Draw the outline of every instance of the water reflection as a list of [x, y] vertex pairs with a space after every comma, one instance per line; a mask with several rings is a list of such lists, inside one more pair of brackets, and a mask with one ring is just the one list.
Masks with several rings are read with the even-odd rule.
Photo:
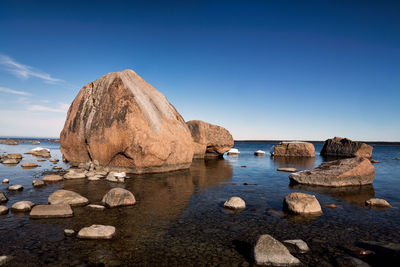
[[289, 167], [293, 167], [299, 169], [311, 169], [314, 167], [315, 159], [314, 157], [279, 157], [273, 156], [275, 157], [270, 157], [273, 159], [274, 165], [278, 168]]

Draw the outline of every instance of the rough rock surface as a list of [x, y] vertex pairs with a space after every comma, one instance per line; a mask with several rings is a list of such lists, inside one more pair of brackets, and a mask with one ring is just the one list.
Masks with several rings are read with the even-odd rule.
[[295, 266], [300, 265], [301, 262], [296, 258], [290, 254], [289, 250], [280, 242], [275, 239], [271, 236], [266, 234], [258, 237], [258, 238], [253, 249], [254, 260], [257, 265], [278, 266]]
[[18, 211], [22, 212], [26, 211], [30, 211], [31, 209], [34, 205], [34, 203], [30, 201], [21, 201], [14, 203], [11, 208], [14, 211]]
[[183, 118], [163, 95], [146, 82], [132, 70], [127, 70], [120, 72], [110, 73], [93, 82], [89, 83], [82, 88], [70, 107], [64, 127], [61, 133], [60, 148], [66, 160], [72, 162], [85, 162], [97, 160], [100, 166], [107, 166], [117, 169], [128, 169], [130, 173], [144, 173], [169, 171], [190, 168], [193, 156], [193, 144], [191, 134]]
[[78, 233], [78, 238], [85, 239], [110, 239], [114, 236], [115, 232], [115, 227], [111, 226], [101, 225], [93, 225], [91, 226], [82, 228]]
[[292, 213], [297, 214], [304, 214], [302, 215], [311, 214], [321, 214], [322, 212], [321, 207], [318, 201], [314, 195], [305, 194], [303, 193], [295, 192], [287, 195], [284, 200], [283, 205], [284, 210], [286, 210]]
[[14, 153], [16, 154], [9, 154], [1, 155], [0, 158], [0, 162], [4, 164], [18, 164], [22, 159], [22, 155], [20, 154]]
[[40, 205], [34, 206], [30, 213], [30, 217], [33, 218], [60, 218], [71, 217], [73, 216], [73, 212], [69, 204], [55, 204], [53, 205]]
[[136, 202], [134, 195], [129, 191], [125, 189], [121, 188], [113, 188], [106, 193], [103, 198], [102, 201], [103, 204], [109, 207], [116, 207], [121, 206], [134, 205]]
[[392, 208], [392, 207], [386, 200], [378, 198], [372, 198], [366, 201], [366, 205], [373, 207]]
[[50, 195], [48, 199], [48, 202], [53, 205], [56, 204], [68, 204], [72, 206], [83, 206], [89, 203], [88, 199], [75, 192], [61, 189], [62, 190], [58, 190]]
[[52, 175], [48, 175], [44, 176], [42, 180], [45, 182], [53, 182], [62, 181], [63, 179], [64, 178], [59, 175], [54, 175], [54, 174]]
[[289, 177], [292, 182], [302, 184], [337, 187], [356, 185], [363, 185], [372, 184], [373, 182], [375, 171], [374, 167], [368, 159], [361, 157], [357, 157], [353, 158], [350, 158], [326, 162], [323, 163], [315, 169], [292, 173]]
[[229, 149], [233, 147], [234, 141], [232, 136], [227, 129], [220, 126], [215, 125], [199, 120], [193, 120], [186, 122], [189, 128], [193, 139], [194, 153], [194, 158], [215, 157], [222, 157], [225, 152], [229, 151]]
[[336, 138], [326, 140], [324, 145], [320, 153], [323, 156], [346, 157], [355, 157], [357, 156], [371, 158], [372, 154], [373, 147], [367, 144], [361, 142], [351, 141], [350, 139], [338, 137], [334, 137]]
[[230, 197], [224, 204], [224, 208], [233, 209], [244, 209], [246, 206], [245, 201], [239, 197]]
[[64, 176], [65, 179], [82, 179], [86, 178], [86, 175], [87, 171], [79, 169], [70, 169]]
[[288, 157], [315, 157], [315, 149], [313, 144], [312, 143], [304, 142], [282, 142], [278, 145], [273, 146], [271, 151], [271, 155], [279, 157], [281, 156]]

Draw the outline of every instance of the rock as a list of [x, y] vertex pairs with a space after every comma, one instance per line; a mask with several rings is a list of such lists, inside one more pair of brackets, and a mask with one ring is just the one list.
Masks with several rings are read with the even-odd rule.
[[373, 253], [371, 250], [362, 249], [362, 248], [356, 246], [350, 245], [344, 245], [343, 248], [348, 252], [349, 252], [357, 257], [364, 257], [365, 255], [369, 255]]
[[258, 150], [254, 152], [254, 155], [258, 156], [262, 156], [265, 155], [265, 151], [259, 150]]
[[68, 237], [73, 236], [75, 233], [75, 231], [71, 229], [65, 229], [64, 231], [64, 235]]
[[51, 174], [53, 175], [48, 175], [44, 176], [42, 180], [45, 182], [55, 182], [62, 181], [63, 179], [63, 177], [59, 175], [57, 175]]
[[374, 167], [368, 159], [361, 157], [354, 158], [351, 158], [325, 162], [313, 170], [309, 170], [293, 173], [289, 176], [290, 180], [295, 183], [313, 185], [337, 187], [356, 185], [363, 185], [372, 184], [375, 172]]
[[111, 208], [121, 206], [134, 205], [136, 202], [134, 195], [129, 191], [125, 189], [119, 188], [113, 188], [106, 193], [103, 198], [102, 201], [103, 204]]
[[86, 178], [86, 173], [88, 173], [84, 170], [76, 169], [70, 169], [64, 176], [65, 179], [82, 179]]
[[58, 166], [54, 166], [53, 169], [56, 170], [62, 170], [62, 167]]
[[333, 209], [339, 208], [340, 207], [334, 204], [326, 204], [323, 206]]
[[322, 212], [321, 207], [318, 201], [314, 195], [305, 194], [303, 193], [295, 192], [287, 195], [284, 200], [283, 205], [284, 210], [288, 211], [295, 214], [300, 214], [304, 215], [311, 214], [322, 214]]
[[231, 148], [227, 153], [229, 155], [239, 155], [240, 153], [240, 151], [239, 150], [235, 148]]
[[41, 143], [38, 141], [34, 141], [30, 144], [35, 145], [39, 145]]
[[326, 140], [324, 145], [320, 153], [323, 156], [346, 157], [361, 157], [372, 158], [372, 153], [373, 147], [367, 144], [360, 142], [351, 141], [350, 139], [338, 137], [334, 137], [336, 138]]
[[305, 253], [309, 251], [310, 250], [307, 244], [307, 243], [300, 239], [295, 239], [297, 240], [286, 240], [282, 242], [287, 246], [287, 247], [291, 253]]
[[82, 228], [78, 233], [78, 238], [85, 239], [110, 239], [114, 236], [115, 232], [115, 227], [111, 226], [101, 225], [93, 225], [91, 226]]
[[376, 160], [372, 160], [371, 158], [370, 162], [376, 164], [376, 163], [380, 163], [380, 161]]
[[110, 172], [107, 177], [106, 180], [112, 182], [122, 182], [122, 184], [125, 180], [126, 174], [125, 172], [119, 172], [121, 173], [115, 172]]
[[31, 212], [30, 213], [30, 217], [35, 219], [36, 218], [62, 218], [71, 217], [73, 216], [73, 212], [69, 204], [53, 204], [51, 205], [40, 205], [34, 206]]
[[9, 209], [8, 208], [7, 206], [1, 205], [0, 206], [0, 215], [8, 214]]
[[366, 203], [367, 206], [375, 207], [388, 208], [392, 208], [392, 207], [386, 200], [378, 198], [372, 198], [366, 201]]
[[59, 159], [57, 159], [54, 158], [49, 160], [51, 163], [58, 163], [59, 161]]
[[296, 172], [297, 171], [296, 168], [278, 168], [277, 171], [288, 172]]
[[18, 145], [18, 141], [12, 140], [8, 138], [5, 142], [6, 145]]
[[126, 70], [121, 72], [110, 73], [93, 82], [89, 83], [82, 88], [70, 107], [65, 124], [60, 137], [60, 148], [66, 160], [70, 162], [87, 162], [91, 160], [97, 160], [101, 166], [108, 166], [116, 168], [128, 168], [130, 173], [145, 173], [170, 171], [190, 168], [193, 156], [193, 144], [191, 134], [183, 118], [161, 93], [147, 83], [132, 70]]
[[32, 185], [35, 187], [40, 187], [45, 186], [45, 184], [42, 180], [38, 179], [36, 179], [32, 181]]
[[86, 207], [97, 210], [104, 210], [105, 208], [105, 206], [92, 204], [90, 204]]
[[231, 209], [235, 209], [233, 210], [240, 209], [245, 209], [246, 205], [244, 200], [239, 197], [230, 197], [224, 204], [224, 208]]
[[45, 162], [47, 160], [43, 159], [37, 159], [37, 162]]
[[336, 258], [336, 266], [341, 267], [370, 267], [370, 265], [361, 260], [354, 257], [348, 256], [342, 256], [344, 257], [340, 257]]
[[229, 131], [224, 128], [220, 126], [215, 125], [199, 120], [193, 120], [186, 123], [191, 133], [193, 139], [194, 153], [194, 158], [215, 157], [222, 157], [224, 153], [228, 151], [234, 144], [233, 138]]
[[21, 201], [14, 203], [11, 208], [13, 211], [17, 211], [21, 212], [30, 211], [34, 205], [34, 203], [30, 201]]
[[272, 147], [271, 151], [271, 155], [281, 157], [279, 156], [290, 157], [315, 157], [315, 149], [313, 144], [308, 142], [282, 142], [278, 145], [276, 145]]
[[104, 178], [96, 175], [94, 176], [88, 177], [88, 180], [91, 181], [97, 181], [101, 179], [102, 178]]
[[23, 190], [23, 186], [21, 185], [11, 185], [13, 186], [9, 186], [7, 189], [10, 191], [21, 191]]
[[89, 203], [88, 199], [75, 192], [61, 189], [62, 190], [58, 190], [50, 195], [48, 199], [48, 202], [53, 205], [58, 204], [68, 204], [72, 206], [83, 206]]
[[278, 266], [296, 266], [302, 264], [299, 260], [290, 254], [289, 250], [281, 243], [268, 234], [260, 235], [257, 240], [253, 249], [254, 260], [257, 265]]
[[26, 153], [27, 154], [31, 154], [35, 156], [46, 158], [50, 158], [51, 157], [50, 152], [50, 150], [46, 148], [37, 147]]
[[4, 159], [0, 162], [3, 164], [7, 164], [11, 165], [13, 164], [17, 164], [21, 161], [17, 159]]
[[8, 201], [8, 198], [5, 196], [3, 192], [0, 192], [0, 203], [4, 203]]
[[2, 183], [7, 184], [9, 183], [9, 179], [6, 178], [2, 180]]
[[22, 155], [20, 154], [14, 153], [16, 154], [7, 154], [0, 156], [0, 162], [4, 164], [18, 164], [22, 159]]
[[39, 166], [38, 164], [34, 163], [24, 163], [20, 166], [23, 168], [35, 168]]
[[10, 262], [13, 258], [14, 257], [10, 256], [2, 255], [4, 256], [0, 256], [0, 266], [2, 266]]

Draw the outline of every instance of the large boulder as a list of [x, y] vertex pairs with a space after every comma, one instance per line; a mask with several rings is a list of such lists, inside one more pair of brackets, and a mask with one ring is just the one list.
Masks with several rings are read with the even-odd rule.
[[367, 144], [361, 142], [351, 141], [350, 139], [338, 137], [334, 137], [336, 138], [326, 140], [322, 149], [320, 153], [322, 156], [345, 157], [355, 157], [357, 156], [371, 158], [372, 156], [373, 147]]
[[232, 136], [227, 129], [220, 126], [215, 125], [199, 120], [193, 120], [186, 122], [189, 128], [193, 139], [194, 153], [194, 158], [215, 157], [222, 157], [225, 152], [229, 151], [229, 149], [233, 147], [234, 141]]
[[302, 184], [336, 187], [358, 185], [356, 186], [363, 185], [372, 184], [373, 182], [375, 172], [374, 167], [368, 159], [361, 157], [342, 159], [333, 161], [325, 162], [313, 170], [308, 170], [292, 173], [289, 177], [292, 182]]
[[315, 157], [315, 149], [313, 144], [308, 142], [299, 142], [295, 141], [297, 142], [282, 142], [278, 145], [273, 146], [271, 151], [271, 155], [279, 157], [281, 156], [288, 157]]
[[60, 137], [60, 148], [65, 160], [75, 163], [80, 162], [96, 161], [102, 166], [107, 166], [117, 169], [126, 169], [131, 173], [142, 173], [161, 172], [189, 168], [193, 158], [193, 150], [191, 134], [184, 120], [174, 107], [168, 102], [166, 98], [132, 70], [127, 70], [120, 72], [110, 73], [93, 82], [89, 83], [83, 87], [71, 105], [69, 109], [66, 121]]

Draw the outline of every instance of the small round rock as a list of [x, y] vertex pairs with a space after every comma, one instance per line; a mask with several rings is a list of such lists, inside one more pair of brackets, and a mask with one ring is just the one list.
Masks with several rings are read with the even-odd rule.
[[40, 187], [45, 186], [45, 184], [42, 180], [38, 179], [36, 179], [32, 181], [32, 185], [35, 187]]
[[26, 211], [30, 211], [34, 205], [34, 203], [30, 201], [20, 201], [15, 203], [14, 203], [11, 208], [14, 211], [18, 211], [22, 212]]
[[386, 200], [378, 198], [372, 198], [366, 201], [366, 203], [367, 206], [377, 207], [388, 208], [392, 208], [392, 207]]
[[21, 191], [23, 190], [23, 186], [21, 185], [11, 185], [13, 186], [9, 186], [7, 189], [10, 191]]
[[239, 209], [245, 209], [246, 207], [245, 201], [239, 197], [234, 196], [234, 197], [229, 198], [224, 204], [224, 208], [236, 210]]
[[9, 183], [9, 179], [6, 178], [2, 180], [2, 183], [6, 184]]
[[2, 215], [7, 214], [9, 210], [8, 207], [7, 207], [4, 205], [0, 205], [0, 215]]
[[75, 233], [75, 231], [71, 229], [65, 229], [64, 231], [64, 235], [69, 237], [74, 235]]

